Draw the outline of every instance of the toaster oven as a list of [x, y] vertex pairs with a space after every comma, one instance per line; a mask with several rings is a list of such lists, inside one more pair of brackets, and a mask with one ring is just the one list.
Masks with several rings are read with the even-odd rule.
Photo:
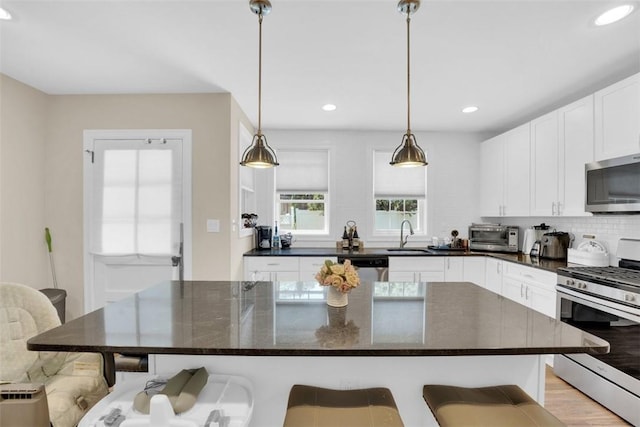
[[518, 252], [519, 227], [515, 226], [509, 226], [497, 224], [472, 224], [469, 228], [469, 249], [479, 251], [504, 252]]

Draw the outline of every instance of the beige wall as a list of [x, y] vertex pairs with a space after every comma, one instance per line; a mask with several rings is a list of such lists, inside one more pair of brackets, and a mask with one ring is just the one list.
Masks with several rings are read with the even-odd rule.
[[[10, 82], [11, 91], [3, 89], [3, 99], [7, 99], [5, 107], [10, 104], [25, 105], [20, 110], [2, 111], [2, 206], [0, 219], [3, 232], [0, 265], [12, 265], [5, 271], [0, 269], [0, 279], [10, 279], [38, 287], [49, 275], [47, 254], [41, 234], [46, 222], [53, 234], [57, 277], [61, 288], [67, 289], [67, 319], [82, 315], [84, 305], [83, 256], [83, 131], [89, 129], [191, 129], [193, 146], [192, 161], [192, 204], [193, 255], [192, 264], [194, 280], [220, 280], [241, 279], [242, 254], [251, 248], [251, 239], [239, 239], [237, 229], [232, 231], [232, 221], [239, 217], [237, 197], [238, 162], [237, 157], [238, 122], [242, 121], [251, 130], [251, 125], [230, 94], [78, 95], [47, 95], [7, 78], [2, 79]], [[206, 219], [220, 219], [220, 233], [206, 233]], [[38, 260], [36, 264], [26, 261], [30, 252], [37, 252]], [[29, 236], [29, 243], [20, 240], [23, 235]], [[8, 178], [19, 186], [9, 186]], [[17, 140], [28, 140], [16, 145]], [[23, 125], [6, 125], [15, 122]]]
[[45, 94], [4, 75], [0, 74], [0, 281], [19, 282], [38, 289], [52, 286], [44, 234], [46, 224], [45, 204], [46, 156], [45, 150], [46, 130], [46, 114], [48, 98]]

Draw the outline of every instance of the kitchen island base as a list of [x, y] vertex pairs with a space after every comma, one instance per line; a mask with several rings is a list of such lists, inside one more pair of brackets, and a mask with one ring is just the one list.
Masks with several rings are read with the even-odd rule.
[[545, 368], [544, 357], [540, 355], [397, 357], [371, 356], [299, 357], [293, 356], [242, 356], [154, 355], [157, 374], [169, 373], [182, 369], [204, 366], [211, 374], [240, 375], [252, 382], [254, 397], [254, 412], [250, 426], [255, 427], [281, 426], [285, 416], [289, 391], [294, 384], [304, 384], [336, 389], [350, 389], [376, 387], [388, 387], [393, 394], [405, 427], [438, 425], [422, 397], [422, 389], [425, 384], [445, 384], [469, 387], [476, 387], [503, 384], [516, 384], [540, 404], [544, 404], [544, 382]]

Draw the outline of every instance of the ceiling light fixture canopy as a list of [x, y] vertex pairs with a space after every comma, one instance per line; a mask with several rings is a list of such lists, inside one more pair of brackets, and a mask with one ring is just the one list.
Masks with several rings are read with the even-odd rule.
[[243, 153], [240, 165], [257, 168], [267, 168], [279, 165], [275, 151], [268, 145], [266, 137], [262, 132], [261, 125], [261, 90], [262, 60], [262, 24], [263, 16], [267, 15], [271, 10], [272, 6], [269, 0], [250, 0], [250, 10], [258, 16], [259, 28], [259, 54], [258, 99], [258, 128], [256, 133], [253, 137], [252, 143]]
[[420, 0], [400, 0], [397, 7], [399, 12], [406, 15], [407, 29], [407, 131], [404, 135], [401, 143], [394, 151], [390, 164], [394, 166], [403, 167], [425, 166], [428, 164], [425, 152], [418, 146], [415, 136], [411, 131], [410, 120], [410, 25], [411, 15], [417, 11], [420, 5]]

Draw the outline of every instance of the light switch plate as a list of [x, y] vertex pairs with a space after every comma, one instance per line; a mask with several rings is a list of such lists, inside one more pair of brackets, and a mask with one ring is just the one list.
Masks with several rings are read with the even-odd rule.
[[212, 232], [210, 233], [219, 232], [220, 230], [220, 221], [215, 219], [208, 219], [206, 224], [207, 230], [207, 232]]

